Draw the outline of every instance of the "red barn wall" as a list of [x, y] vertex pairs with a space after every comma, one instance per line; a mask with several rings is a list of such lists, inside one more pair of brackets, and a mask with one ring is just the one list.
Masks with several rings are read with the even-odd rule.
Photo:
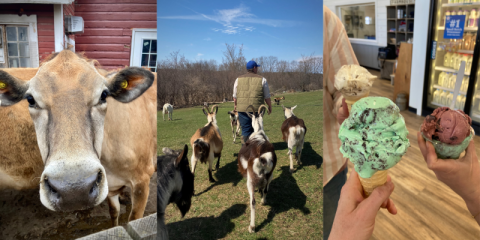
[[81, 16], [84, 20], [84, 34], [76, 34], [75, 43], [75, 48], [77, 52], [84, 51], [87, 57], [96, 59], [106, 68], [116, 68], [130, 65], [130, 57], [132, 34], [132, 28], [157, 28], [156, 13], [157, 9], [156, 0], [75, 0], [75, 16]]
[[47, 56], [55, 51], [54, 26], [54, 8], [52, 4], [1, 4], [0, 10], [0, 14], [18, 14], [22, 7], [27, 14], [37, 14], [38, 43], [39, 53], [40, 62]]

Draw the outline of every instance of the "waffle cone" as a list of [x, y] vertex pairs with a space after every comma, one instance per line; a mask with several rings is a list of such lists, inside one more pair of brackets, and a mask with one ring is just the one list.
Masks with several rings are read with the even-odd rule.
[[348, 107], [349, 112], [350, 112], [353, 104], [362, 98], [367, 97], [369, 96], [369, 92], [371, 91], [367, 91], [365, 94], [353, 96], [349, 96], [343, 95], [343, 96]]
[[374, 189], [386, 183], [388, 174], [388, 170], [381, 170], [383, 171], [378, 171], [374, 174], [373, 174], [371, 178], [363, 178], [359, 176], [360, 181], [363, 187], [363, 190], [366, 197], [367, 197], [372, 193]]

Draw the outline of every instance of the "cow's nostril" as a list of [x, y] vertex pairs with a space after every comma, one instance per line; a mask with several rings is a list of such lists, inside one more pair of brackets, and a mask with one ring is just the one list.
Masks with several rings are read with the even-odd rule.
[[44, 182], [46, 189], [52, 192], [53, 193], [57, 193], [57, 191], [49, 182], [47, 177], [45, 177]]
[[101, 185], [100, 184], [102, 180], [102, 173], [100, 170], [97, 175], [97, 177], [96, 181], [97, 185]]

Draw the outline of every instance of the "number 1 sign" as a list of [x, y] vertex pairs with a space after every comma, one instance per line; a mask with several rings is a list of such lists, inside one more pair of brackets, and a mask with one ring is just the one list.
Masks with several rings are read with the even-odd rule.
[[464, 28], [465, 24], [465, 15], [455, 15], [451, 16], [446, 16], [446, 21], [444, 35], [444, 39], [462, 39], [463, 37]]

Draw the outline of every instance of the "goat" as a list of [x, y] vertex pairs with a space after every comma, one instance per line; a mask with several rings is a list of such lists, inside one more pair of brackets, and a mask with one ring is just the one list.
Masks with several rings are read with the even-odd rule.
[[157, 156], [157, 207], [160, 218], [158, 221], [159, 237], [158, 239], [168, 239], [168, 233], [165, 224], [165, 209], [169, 203], [175, 203], [180, 211], [183, 218], [189, 210], [191, 206], [191, 201], [194, 191], [194, 175], [190, 172], [188, 158], [187, 159], [188, 147], [189, 146], [185, 145], [183, 151], [175, 151], [165, 147], [162, 152], [166, 155], [161, 156]]
[[172, 105], [168, 103], [166, 103], [163, 107], [162, 116], [163, 114], [163, 120], [165, 121], [164, 115], [167, 114], [168, 114], [168, 120], [173, 120], [173, 105]]
[[281, 100], [285, 100], [285, 97], [283, 96], [280, 98], [274, 98], [274, 100], [277, 106], [278, 104], [279, 106], [279, 104]]
[[[269, 185], [273, 177], [273, 171], [276, 165], [277, 159], [273, 144], [270, 143], [263, 129], [263, 117], [266, 107], [265, 105], [260, 105], [258, 112], [258, 116], [256, 116], [247, 112], [247, 113], [252, 119], [252, 124], [254, 131], [240, 151], [238, 155], [238, 170], [242, 175], [242, 176], [247, 178], [247, 188], [250, 196], [251, 218], [248, 230], [252, 234], [255, 230], [255, 204], [256, 204], [254, 196], [255, 188], [258, 188], [262, 198], [261, 203], [266, 205], [266, 195], [269, 189]], [[248, 108], [254, 108], [250, 104]]]
[[288, 145], [288, 154], [290, 158], [290, 172], [294, 171], [293, 167], [293, 163], [292, 154], [293, 147], [297, 147], [296, 148], [295, 158], [298, 164], [302, 164], [300, 158], [303, 147], [305, 134], [306, 134], [307, 130], [303, 120], [299, 118], [294, 115], [293, 111], [297, 106], [289, 108], [282, 105], [284, 111], [284, 115], [286, 120], [282, 123], [281, 130], [283, 135], [283, 139]]
[[[240, 127], [240, 123], [238, 117], [238, 111], [234, 110], [235, 111], [229, 111], [228, 113], [230, 116], [230, 122], [232, 130], [233, 136], [233, 144], [234, 142], [235, 144], [237, 135], [239, 135]], [[235, 131], [235, 127], [236, 125], [236, 129]]]
[[209, 166], [209, 182], [216, 182], [212, 176], [212, 165], [215, 157], [218, 157], [218, 160], [216, 164], [216, 170], [218, 170], [221, 156], [221, 152], [223, 148], [223, 143], [221, 135], [218, 126], [217, 127], [216, 115], [218, 111], [218, 105], [213, 105], [210, 112], [205, 106], [203, 109], [204, 114], [207, 116], [208, 123], [202, 128], [198, 129], [192, 137], [190, 141], [193, 151], [191, 159], [192, 167], [192, 173], [194, 173], [197, 161], [200, 160], [201, 163], [206, 163], [208, 160]]

